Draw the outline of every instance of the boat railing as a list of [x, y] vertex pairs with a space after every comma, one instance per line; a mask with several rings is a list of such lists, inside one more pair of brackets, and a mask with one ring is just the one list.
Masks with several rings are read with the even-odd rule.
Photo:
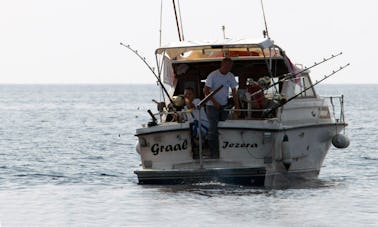
[[[263, 102], [262, 100], [252, 99], [251, 95], [249, 93], [245, 94], [245, 99], [239, 98], [241, 107], [243, 108], [238, 109], [233, 109], [231, 108], [225, 109], [231, 113], [231, 119], [239, 119], [248, 120], [265, 119], [273, 118], [277, 117], [277, 109], [287, 100], [283, 96], [277, 93], [268, 93], [264, 94]], [[235, 112], [238, 113], [239, 117], [233, 117]]]
[[[273, 118], [275, 117], [275, 113], [270, 113], [271, 109], [241, 109], [227, 108], [224, 110], [229, 112], [229, 120], [256, 120], [260, 119], [260, 120], [269, 118]], [[160, 116], [160, 122], [164, 122], [163, 121], [161, 117], [165, 115], [166, 116], [171, 116], [165, 118], [165, 122], [176, 122], [183, 123], [189, 121], [192, 115], [191, 114], [192, 110], [182, 109], [184, 110], [174, 111], [168, 111], [164, 110], [154, 114], [158, 119]]]
[[225, 109], [226, 112], [227, 110], [230, 114], [230, 119], [237, 120], [251, 120], [262, 119], [273, 118], [275, 117], [275, 113], [273, 113], [272, 114], [271, 109], [250, 109], [246, 108], [248, 109]]
[[[189, 121], [190, 121], [191, 118], [193, 118], [192, 114], [191, 114], [193, 110], [189, 109], [183, 109], [181, 110], [163, 110], [156, 113], [154, 115], [159, 117], [160, 118], [160, 122], [174, 122], [183, 123]], [[165, 118], [162, 117], [165, 116]], [[163, 120], [164, 119], [166, 120]]]
[[332, 96], [322, 96], [332, 109], [330, 110], [332, 115], [336, 122], [340, 122], [343, 123], [345, 122], [344, 107], [344, 95], [334, 95]]
[[[239, 109], [231, 108], [226, 108], [225, 111], [229, 111], [230, 115], [229, 119], [236, 120], [260, 120], [273, 118], [277, 117], [277, 111], [272, 111], [272, 105], [271, 107], [258, 109], [256, 108], [243, 108]], [[344, 123], [345, 121], [344, 104], [344, 95], [335, 95], [331, 96], [321, 96], [327, 104], [329, 113], [333, 119], [337, 122]], [[183, 123], [189, 120], [187, 116], [190, 115], [191, 110], [184, 109], [177, 111], [169, 111], [165, 110], [161, 111], [153, 115], [160, 117], [160, 121], [163, 121], [161, 117], [164, 115], [167, 116], [171, 116], [170, 118], [166, 118], [166, 121], [171, 122], [179, 122]]]

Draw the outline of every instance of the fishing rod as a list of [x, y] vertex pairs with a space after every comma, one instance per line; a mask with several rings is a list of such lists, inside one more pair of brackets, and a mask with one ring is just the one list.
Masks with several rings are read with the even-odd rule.
[[[309, 67], [305, 67], [305, 68], [293, 74], [290, 73], [282, 75], [285, 77], [281, 80], [285, 80], [293, 78], [298, 75], [308, 70], [317, 66], [334, 58], [343, 54], [342, 52], [339, 53], [334, 55], [333, 53], [330, 57], [326, 58], [323, 58], [323, 60], [319, 62], [314, 62], [314, 64], [313, 65]], [[277, 84], [276, 82], [275, 84]]]
[[270, 114], [276, 109], [286, 104], [292, 100], [296, 98], [301, 95], [308, 90], [313, 88], [315, 86], [333, 75], [342, 70], [350, 65], [350, 63], [347, 63], [346, 65], [338, 67], [340, 68], [336, 70], [331, 71], [333, 72], [328, 75], [325, 75], [321, 80], [314, 82], [316, 83], [309, 87], [308, 87], [299, 93], [285, 101], [286, 102], [281, 103], [277, 106], [274, 107], [267, 112], [268, 116]]
[[225, 86], [221, 85], [220, 86], [210, 93], [199, 102], [198, 106], [201, 107], [205, 104], [218, 92]]
[[168, 97], [171, 104], [174, 105], [172, 100], [168, 92], [162, 82], [158, 75], [155, 73], [154, 68], [149, 65], [144, 56], [143, 58], [138, 52], [138, 51], [131, 48], [130, 45], [126, 45], [121, 42], [120, 45], [121, 45], [129, 49], [130, 50], [140, 58], [150, 70], [152, 72], [159, 83], [161, 87], [165, 93]]
[[314, 64], [313, 65], [309, 67], [305, 67], [305, 68], [293, 74], [291, 73], [284, 74], [281, 76], [285, 76], [283, 78], [272, 84], [266, 88], [262, 88], [259, 90], [251, 94], [251, 96], [254, 96], [259, 93], [269, 89], [269, 88], [273, 87], [282, 82], [286, 80], [295, 78], [298, 75], [308, 70], [317, 66], [334, 58], [343, 54], [342, 52], [339, 53], [334, 55], [333, 53], [329, 58], [324, 58], [322, 61], [318, 62], [314, 62]]

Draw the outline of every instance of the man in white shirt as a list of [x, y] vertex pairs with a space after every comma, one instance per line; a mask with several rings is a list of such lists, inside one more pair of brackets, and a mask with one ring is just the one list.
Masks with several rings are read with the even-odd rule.
[[239, 102], [237, 92], [237, 83], [234, 74], [230, 72], [234, 64], [230, 58], [224, 58], [221, 63], [220, 68], [214, 71], [209, 74], [206, 80], [205, 87], [205, 95], [209, 94], [223, 84], [223, 88], [219, 91], [207, 102], [206, 107], [207, 117], [209, 121], [209, 129], [208, 134], [209, 146], [212, 158], [219, 158], [218, 121], [225, 121], [228, 117], [229, 113], [223, 109], [227, 106], [229, 90], [231, 87], [233, 99], [235, 104], [235, 109], [239, 109]]

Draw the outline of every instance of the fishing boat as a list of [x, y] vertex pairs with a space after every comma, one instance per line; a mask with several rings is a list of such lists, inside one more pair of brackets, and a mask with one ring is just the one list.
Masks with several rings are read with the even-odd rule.
[[[280, 187], [296, 182], [317, 179], [324, 160], [332, 144], [339, 149], [349, 146], [349, 139], [344, 135], [347, 124], [344, 115], [344, 96], [321, 97], [316, 90], [316, 85], [343, 69], [350, 64], [342, 66], [315, 82], [311, 80], [310, 69], [340, 55], [341, 53], [329, 57], [309, 67], [293, 64], [282, 48], [276, 44], [268, 35], [261, 39], [224, 39], [212, 41], [181, 41], [168, 44], [157, 48], [155, 52], [158, 72], [155, 76], [161, 86], [163, 98], [157, 101], [152, 97], [157, 106], [156, 111], [147, 110], [152, 120], [136, 130], [138, 141], [136, 149], [141, 159], [141, 169], [135, 171], [139, 184], [187, 184], [212, 181], [236, 184], [272, 187]], [[196, 111], [200, 115], [207, 102], [218, 90], [215, 90], [206, 96], [204, 92], [205, 81], [209, 73], [219, 68], [221, 62], [225, 57], [233, 59], [232, 71], [238, 83], [239, 110], [231, 100], [226, 109], [229, 113], [229, 118], [218, 123], [219, 154], [215, 158], [207, 155], [209, 148], [206, 133], [201, 132], [201, 117], [197, 120], [186, 117]], [[184, 107], [183, 93], [186, 87], [193, 89], [195, 96], [201, 99], [193, 111]], [[133, 51], [143, 60], [136, 50], [121, 43]]]

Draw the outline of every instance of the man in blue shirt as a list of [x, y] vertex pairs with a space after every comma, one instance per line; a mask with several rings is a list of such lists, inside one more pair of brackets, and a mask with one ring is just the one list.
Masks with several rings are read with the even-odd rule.
[[223, 88], [219, 91], [208, 101], [206, 105], [207, 117], [209, 121], [208, 137], [211, 156], [213, 158], [219, 158], [218, 124], [219, 121], [225, 121], [228, 117], [229, 113], [223, 109], [227, 106], [229, 90], [231, 87], [233, 99], [235, 104], [235, 109], [239, 109], [239, 102], [237, 92], [237, 83], [234, 74], [230, 72], [234, 64], [230, 58], [224, 58], [221, 63], [220, 68], [214, 71], [209, 74], [206, 80], [205, 87], [205, 95], [209, 94], [223, 84]]

